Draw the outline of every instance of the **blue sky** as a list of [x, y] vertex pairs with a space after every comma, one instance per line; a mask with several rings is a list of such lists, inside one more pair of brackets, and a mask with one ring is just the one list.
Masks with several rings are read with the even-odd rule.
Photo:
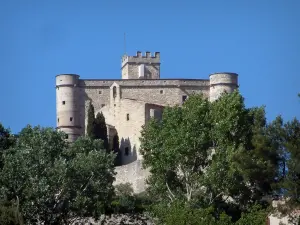
[[56, 119], [55, 98], [55, 75], [62, 73], [75, 73], [90, 79], [120, 78], [120, 60], [124, 50], [124, 32], [126, 32], [128, 54], [133, 55], [138, 51], [161, 51], [161, 78], [207, 78], [210, 73], [224, 71], [238, 73], [241, 92], [245, 98], [247, 107], [266, 105], [267, 117], [270, 121], [280, 114], [287, 120], [299, 115], [300, 109], [300, 99], [296, 96], [300, 89], [300, 0], [234, 0], [206, 0], [186, 0], [182, 1], [154, 0], [149, 1], [135, 0], [122, 1], [112, 0], [47, 0], [7, 0], [0, 3], [0, 74], [1, 78], [0, 121], [16, 133], [28, 124], [54, 127]]

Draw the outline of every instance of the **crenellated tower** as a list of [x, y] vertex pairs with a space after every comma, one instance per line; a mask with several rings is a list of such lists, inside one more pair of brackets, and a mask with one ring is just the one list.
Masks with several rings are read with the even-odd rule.
[[225, 92], [227, 93], [231, 93], [236, 89], [238, 88], [238, 74], [234, 73], [222, 72], [224, 73], [216, 73], [212, 74], [209, 76], [210, 80], [210, 101], [214, 101], [219, 98], [221, 94]]
[[80, 102], [79, 90], [78, 83], [79, 79], [79, 75], [71, 74], [62, 74], [56, 76], [56, 102], [57, 124], [57, 129], [65, 132], [68, 136], [67, 140], [71, 142], [75, 141], [81, 134], [81, 130], [79, 114]]
[[121, 65], [122, 75], [122, 79], [160, 79], [160, 54], [159, 52], [155, 52], [153, 56], [152, 56], [150, 52], [146, 52], [144, 56], [139, 50], [136, 55], [137, 56], [132, 56], [124, 55], [122, 58]]

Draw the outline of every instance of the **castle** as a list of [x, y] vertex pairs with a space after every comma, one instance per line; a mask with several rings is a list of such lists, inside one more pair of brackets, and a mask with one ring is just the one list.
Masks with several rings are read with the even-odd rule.
[[145, 184], [144, 180], [147, 176], [149, 172], [142, 169], [142, 157], [139, 152], [140, 142], [139, 140], [141, 128], [152, 117], [161, 118], [163, 109], [166, 106], [180, 105], [187, 99], [189, 95], [201, 93], [212, 101], [216, 99], [225, 91], [229, 93], [233, 92], [238, 86], [237, 74], [224, 72], [211, 74], [208, 79], [160, 79], [160, 53], [156, 51], [154, 55], [147, 51], [143, 56], [141, 52], [137, 52], [136, 56], [132, 56], [124, 55], [121, 60], [121, 69], [122, 79], [80, 79], [79, 75], [73, 74], [61, 74], [56, 76], [56, 96], [57, 128], [67, 134], [67, 139], [72, 142], [76, 140], [79, 136], [84, 135], [87, 122], [87, 112], [90, 101], [94, 106], [96, 114], [101, 111], [105, 117], [108, 130], [108, 138], [111, 143], [115, 134], [119, 135], [122, 165], [116, 168], [117, 175], [116, 179], [116, 183], [124, 183], [131, 182], [136, 193], [145, 190]]

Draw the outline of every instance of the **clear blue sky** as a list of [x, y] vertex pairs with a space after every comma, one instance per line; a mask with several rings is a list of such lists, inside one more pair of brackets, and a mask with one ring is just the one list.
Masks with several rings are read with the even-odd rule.
[[152, 0], [148, 1], [136, 0], [119, 1], [115, 0], [35, 0], [1, 0], [0, 5], [0, 74], [1, 78], [0, 121], [16, 133], [28, 124], [54, 127], [56, 119], [55, 98], [55, 75], [62, 73], [75, 73], [81, 75], [81, 78], [120, 78], [120, 58], [124, 51], [123, 34], [127, 33], [127, 53], [133, 55], [137, 50], [146, 51], [160, 51], [162, 60], [161, 71], [161, 78], [207, 78], [210, 73], [224, 71], [239, 73], [240, 89], [245, 98], [247, 107], [266, 105], [268, 121], [280, 114], [287, 120], [299, 115], [300, 111], [300, 101], [297, 97], [300, 87], [300, 0], [218, 0], [171, 0]]

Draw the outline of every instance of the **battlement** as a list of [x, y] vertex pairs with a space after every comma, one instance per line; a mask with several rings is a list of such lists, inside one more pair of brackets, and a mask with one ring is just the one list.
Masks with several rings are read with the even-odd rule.
[[146, 51], [143, 55], [141, 51], [137, 51], [136, 55], [134, 56], [123, 55], [122, 58], [121, 62], [123, 68], [127, 63], [144, 64], [160, 64], [160, 52], [155, 52], [153, 56], [151, 53], [151, 52]]

